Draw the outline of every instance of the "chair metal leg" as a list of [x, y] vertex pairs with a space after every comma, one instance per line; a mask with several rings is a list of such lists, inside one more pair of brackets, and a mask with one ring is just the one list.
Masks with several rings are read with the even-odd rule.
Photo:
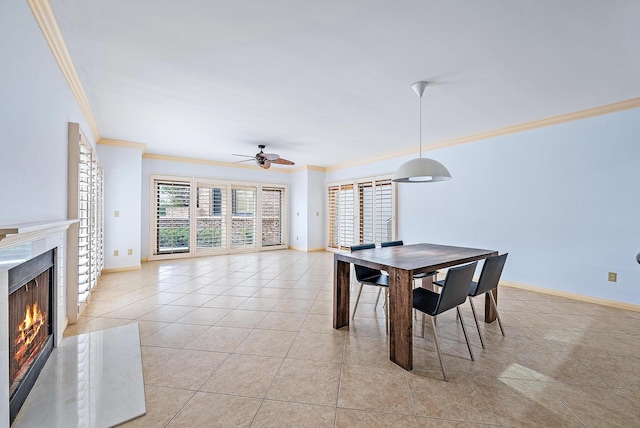
[[377, 296], [374, 307], [375, 308], [377, 309], [377, 307], [379, 300], [382, 289], [381, 287], [378, 287], [378, 291]]
[[426, 314], [422, 313], [421, 334], [421, 337], [424, 338], [425, 322], [425, 315]]
[[354, 319], [358, 305], [361, 295], [363, 287], [363, 284], [360, 284], [360, 288], [357, 297], [354, 307], [352, 316], [352, 320]]
[[459, 306], [457, 306], [456, 309], [460, 318], [463, 331], [467, 345], [470, 355], [472, 361], [475, 361], [470, 344], [466, 330], [460, 311]]
[[473, 304], [473, 299], [470, 295], [468, 298], [469, 301], [471, 306], [474, 319], [480, 339], [481, 343], [483, 349], [486, 349], [479, 323], [476, 312], [474, 302]]
[[385, 287], [385, 320], [386, 330], [386, 334], [389, 335], [389, 302], [388, 295], [389, 289]]
[[[446, 383], [447, 379], [447, 378], [445, 369], [440, 349], [438, 341], [436, 329], [436, 325], [434, 322], [434, 318], [430, 317], [431, 319], [433, 332], [434, 342], [436, 347], [437, 353], [441, 367], [443, 375], [444, 380]], [[424, 313], [423, 316], [424, 318]]]
[[490, 296], [491, 301], [494, 307], [496, 314], [496, 315], [501, 332], [504, 337], [505, 335], [504, 330], [502, 325], [499, 313], [495, 299], [493, 295], [492, 291], [487, 292]]

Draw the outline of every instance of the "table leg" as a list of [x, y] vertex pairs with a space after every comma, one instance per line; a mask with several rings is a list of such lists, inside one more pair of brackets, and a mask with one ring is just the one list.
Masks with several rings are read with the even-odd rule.
[[[487, 293], [485, 296], [485, 321], [486, 323], [490, 323], [496, 320], [496, 312], [491, 302], [490, 296]], [[496, 288], [491, 291], [489, 291], [493, 293], [497, 305], [497, 288]]]
[[350, 287], [350, 263], [342, 261], [334, 260], [334, 286], [333, 319], [333, 327], [336, 329], [349, 325]]
[[407, 370], [412, 370], [413, 366], [412, 325], [412, 276], [409, 271], [396, 268], [389, 268], [389, 309], [390, 323], [389, 344], [390, 360]]

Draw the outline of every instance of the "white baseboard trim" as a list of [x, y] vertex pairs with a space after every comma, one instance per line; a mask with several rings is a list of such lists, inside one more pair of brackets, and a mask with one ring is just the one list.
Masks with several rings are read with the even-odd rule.
[[640, 305], [600, 298], [552, 289], [506, 280], [500, 280], [500, 286], [505, 286], [530, 291], [576, 300], [589, 303], [592, 303], [615, 308], [640, 312]]
[[114, 268], [103, 268], [102, 273], [112, 273], [123, 272], [139, 270], [143, 267], [140, 265], [136, 265], [138, 266], [130, 266]]

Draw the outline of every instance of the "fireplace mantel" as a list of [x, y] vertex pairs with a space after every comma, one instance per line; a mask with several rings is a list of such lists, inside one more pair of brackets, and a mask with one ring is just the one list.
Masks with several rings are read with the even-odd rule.
[[71, 219], [67, 220], [55, 220], [36, 222], [18, 224], [5, 226], [0, 226], [0, 249], [6, 247], [25, 242], [36, 240], [58, 231], [63, 231], [69, 228], [70, 225], [79, 221], [76, 219]]

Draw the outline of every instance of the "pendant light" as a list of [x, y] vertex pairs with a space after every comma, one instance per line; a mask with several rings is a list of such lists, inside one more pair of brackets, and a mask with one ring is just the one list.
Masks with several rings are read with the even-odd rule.
[[450, 179], [451, 175], [445, 166], [435, 160], [427, 158], [422, 158], [422, 96], [426, 87], [429, 82], [424, 81], [420, 81], [413, 84], [412, 88], [420, 98], [420, 157], [406, 162], [400, 166], [393, 176], [392, 181], [406, 183], [420, 183], [442, 181]]

